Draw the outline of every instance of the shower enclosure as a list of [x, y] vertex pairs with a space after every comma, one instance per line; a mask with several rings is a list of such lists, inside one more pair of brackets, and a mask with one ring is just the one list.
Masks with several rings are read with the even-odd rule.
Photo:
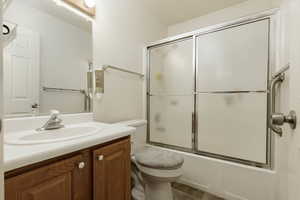
[[262, 167], [271, 167], [272, 161], [272, 136], [269, 127], [270, 107], [269, 84], [273, 68], [275, 64], [275, 50], [276, 16], [273, 11], [251, 17], [203, 29], [150, 44], [147, 48], [147, 103], [148, 127], [148, 142], [154, 145], [222, 159]]

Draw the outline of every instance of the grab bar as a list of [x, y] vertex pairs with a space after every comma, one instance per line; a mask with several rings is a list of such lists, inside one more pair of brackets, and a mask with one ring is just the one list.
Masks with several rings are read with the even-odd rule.
[[297, 123], [297, 117], [295, 111], [290, 111], [288, 115], [284, 115], [283, 113], [276, 113], [276, 87], [277, 85], [282, 83], [285, 79], [285, 72], [290, 68], [289, 64], [283, 68], [276, 73], [275, 74], [272, 78], [270, 87], [271, 103], [270, 101], [271, 113], [271, 118], [269, 123], [269, 127], [270, 127], [272, 131], [279, 135], [281, 137], [283, 133], [283, 131], [281, 127], [284, 123], [289, 123], [291, 128], [295, 130]]
[[113, 66], [109, 65], [103, 65], [103, 70], [105, 71], [107, 69], [112, 69], [128, 73], [140, 76], [142, 79], [145, 75], [144, 74], [128, 70]]
[[285, 72], [290, 68], [290, 64], [288, 64], [274, 74], [272, 77], [273, 79], [281, 75]]
[[275, 90], [276, 92], [276, 86], [277, 84], [281, 84], [285, 79], [285, 74], [280, 74], [280, 75], [272, 79], [271, 84], [271, 88], [270, 92], [271, 96], [271, 103], [270, 101], [271, 112], [270, 127], [272, 131], [276, 133], [280, 136], [282, 136], [282, 128], [275, 126], [275, 124], [273, 122], [273, 115], [276, 111], [276, 95]]

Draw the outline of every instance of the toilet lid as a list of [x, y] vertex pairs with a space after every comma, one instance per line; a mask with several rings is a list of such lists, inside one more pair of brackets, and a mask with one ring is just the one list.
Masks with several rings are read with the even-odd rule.
[[136, 154], [135, 156], [137, 163], [145, 167], [156, 169], [167, 169], [165, 170], [172, 169], [176, 169], [180, 168], [183, 164], [184, 160], [183, 157], [177, 154], [171, 152], [160, 150], [150, 149], [150, 148]]

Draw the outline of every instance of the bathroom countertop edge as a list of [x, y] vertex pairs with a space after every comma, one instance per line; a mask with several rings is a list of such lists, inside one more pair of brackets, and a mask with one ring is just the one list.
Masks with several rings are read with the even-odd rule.
[[113, 126], [107, 129], [100, 133], [85, 138], [81, 138], [68, 141], [47, 144], [33, 145], [12, 145], [4, 144], [4, 172], [8, 172], [19, 168], [27, 166], [57, 157], [69, 154], [78, 151], [91, 147], [109, 142], [123, 137], [130, 136], [135, 130], [135, 128], [126, 126]]

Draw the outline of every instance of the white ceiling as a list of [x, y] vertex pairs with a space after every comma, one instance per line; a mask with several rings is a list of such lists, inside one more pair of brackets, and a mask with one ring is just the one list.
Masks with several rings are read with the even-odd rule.
[[59, 6], [57, 6], [55, 2], [51, 0], [12, 0], [17, 2], [24, 3], [28, 6], [30, 6], [47, 13], [50, 15], [54, 16], [63, 20], [80, 28], [89, 32], [91, 32], [92, 28], [92, 24], [82, 17], [63, 7]]
[[[154, 15], [165, 25], [170, 25], [178, 23], [197, 17], [231, 6], [242, 2], [247, 0], [141, 0], [148, 9], [150, 13]], [[90, 22], [74, 13], [62, 7], [57, 6], [52, 0], [14, 0], [37, 8], [51, 15], [55, 16], [64, 20], [70, 23], [87, 31], [91, 32], [92, 26]]]
[[178, 23], [197, 17], [228, 7], [245, 1], [247, 0], [143, 0], [144, 4], [148, 7], [150, 12], [155, 15], [160, 19], [162, 23], [166, 25], [170, 25]]

